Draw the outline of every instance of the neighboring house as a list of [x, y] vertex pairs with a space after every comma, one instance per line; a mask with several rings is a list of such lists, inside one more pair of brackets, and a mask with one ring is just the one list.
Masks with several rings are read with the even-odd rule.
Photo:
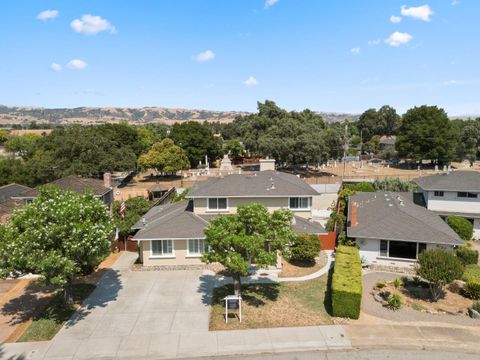
[[13, 199], [15, 197], [25, 193], [26, 192], [32, 190], [32, 188], [17, 184], [14, 183], [6, 185], [0, 187], [0, 220], [2, 223], [6, 223], [14, 210], [19, 207], [23, 205], [23, 202], [19, 200]]
[[379, 149], [381, 150], [385, 150], [388, 148], [394, 148], [395, 146], [396, 140], [396, 136], [390, 136], [384, 135], [380, 138], [379, 143]]
[[435, 248], [443, 248], [451, 251], [457, 246], [462, 246], [463, 242], [455, 232], [435, 213], [416, 203], [414, 199], [414, 193], [378, 192], [361, 192], [349, 198], [349, 203], [347, 225], [347, 236], [354, 239], [360, 250], [360, 255], [364, 264], [375, 266], [400, 267], [413, 267], [422, 250]]
[[472, 222], [474, 229], [473, 237], [480, 240], [480, 172], [472, 171], [454, 171], [451, 172], [422, 177], [412, 180], [419, 186], [419, 190], [423, 195], [427, 208], [437, 213], [443, 218], [454, 215], [462, 217]]
[[[111, 181], [111, 177], [109, 173], [105, 173], [103, 180], [91, 178], [85, 178], [74, 175], [69, 176], [59, 179], [45, 185], [53, 185], [63, 189], [73, 191], [83, 195], [87, 191], [92, 191], [95, 197], [99, 199], [111, 209], [113, 204], [113, 190]], [[23, 193], [12, 198], [17, 200], [21, 200], [25, 203], [31, 202], [31, 201], [38, 196], [38, 189], [31, 189]]]
[[312, 220], [312, 205], [320, 194], [298, 177], [290, 174], [264, 169], [272, 167], [270, 160], [260, 171], [253, 174], [228, 175], [224, 177], [211, 178], [192, 187], [185, 201], [152, 208], [132, 229], [138, 230], [133, 239], [138, 241], [140, 246], [142, 259], [145, 266], [159, 265], [201, 265], [201, 257], [206, 247], [204, 230], [210, 220], [219, 215], [235, 213], [238, 206], [251, 203], [259, 203], [265, 205], [270, 212], [282, 208], [287, 208], [293, 211], [295, 217], [291, 227], [298, 232], [322, 235], [327, 233], [319, 222]]

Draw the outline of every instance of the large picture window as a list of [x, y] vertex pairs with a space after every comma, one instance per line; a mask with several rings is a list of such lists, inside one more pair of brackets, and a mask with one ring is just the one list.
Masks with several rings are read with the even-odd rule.
[[202, 255], [205, 251], [205, 240], [201, 239], [189, 239], [188, 242], [188, 254], [192, 256], [198, 256]]
[[478, 194], [477, 193], [467, 192], [458, 192], [457, 195], [457, 197], [462, 198], [477, 198], [478, 196]]
[[295, 210], [309, 210], [310, 208], [310, 198], [308, 197], [293, 197], [289, 198], [289, 208]]
[[417, 259], [419, 254], [427, 248], [427, 243], [421, 243], [402, 241], [384, 240], [380, 240], [380, 256], [385, 257], [395, 258], [402, 259], [409, 259], [413, 260]]
[[227, 199], [225, 198], [209, 198], [208, 201], [208, 210], [227, 210]]
[[151, 243], [151, 255], [154, 256], [160, 257], [165, 256], [172, 256], [174, 255], [173, 250], [174, 252], [173, 245], [173, 240], [152, 240]]

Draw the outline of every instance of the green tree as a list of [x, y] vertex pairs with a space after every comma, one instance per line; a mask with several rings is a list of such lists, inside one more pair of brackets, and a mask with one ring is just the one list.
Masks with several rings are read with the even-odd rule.
[[16, 183], [29, 186], [33, 185], [33, 182], [30, 173], [25, 164], [23, 160], [14, 158], [7, 157], [9, 158], [0, 158], [0, 186], [12, 183]]
[[232, 139], [230, 140], [226, 140], [224, 143], [224, 154], [230, 154], [232, 157], [234, 161], [238, 161], [241, 157], [245, 155], [245, 149], [244, 145], [238, 140], [236, 139]]
[[7, 224], [1, 227], [0, 234], [0, 276], [5, 277], [13, 274], [17, 275], [32, 273], [41, 275], [46, 284], [55, 285], [63, 290], [65, 303], [73, 303], [72, 286], [74, 278], [80, 274], [90, 272], [109, 253], [113, 227], [112, 219], [106, 206], [90, 193], [83, 195], [53, 187], [40, 188], [38, 197], [31, 203], [16, 210]]
[[38, 146], [39, 141], [43, 136], [36, 134], [26, 134], [24, 135], [9, 135], [7, 140], [4, 145], [6, 151], [12, 153], [17, 154], [23, 158], [27, 158], [33, 155], [36, 150]]
[[222, 152], [220, 139], [215, 137], [214, 136], [211, 126], [207, 123], [203, 124], [193, 121], [189, 121], [187, 122], [174, 124], [170, 133], [169, 136], [173, 141], [186, 151], [190, 163], [192, 167], [196, 167], [201, 162], [203, 163], [207, 154], [210, 163], [221, 156]]
[[284, 252], [289, 261], [311, 264], [315, 264], [315, 258], [318, 257], [321, 250], [321, 244], [319, 239], [317, 235], [309, 234], [298, 234], [290, 245], [286, 247]]
[[453, 159], [457, 136], [447, 115], [444, 110], [434, 106], [420, 106], [408, 110], [403, 116], [396, 143], [396, 149], [400, 157], [419, 161], [422, 160], [431, 160], [435, 162], [445, 163], [449, 162]]
[[369, 140], [375, 135], [382, 135], [384, 130], [383, 129], [382, 122], [380, 117], [378, 113], [375, 108], [370, 108], [361, 114], [357, 122], [357, 126], [362, 132], [362, 138], [366, 140], [365, 143]]
[[433, 301], [438, 301], [444, 292], [444, 287], [453, 281], [462, 277], [464, 270], [464, 268], [460, 260], [452, 253], [442, 249], [425, 250], [419, 255], [418, 260], [417, 275], [428, 281]]
[[267, 211], [266, 207], [257, 203], [238, 206], [236, 214], [220, 216], [210, 221], [205, 231], [208, 250], [202, 258], [208, 263], [217, 262], [221, 263], [231, 275], [233, 279], [235, 294], [240, 296], [241, 290], [241, 276], [247, 276], [249, 266], [254, 262], [260, 268], [275, 265], [277, 258], [277, 251], [282, 251], [285, 245], [295, 239], [295, 234], [290, 227], [293, 215], [289, 210], [285, 209], [276, 210], [271, 214]]
[[168, 174], [173, 174], [180, 170], [189, 169], [190, 165], [185, 151], [174, 143], [171, 139], [167, 138], [159, 142], [154, 144], [148, 152], [140, 156], [138, 163], [139, 167], [143, 170], [154, 169], [161, 174], [167, 173]]
[[386, 135], [388, 136], [395, 135], [397, 132], [401, 122], [401, 117], [399, 116], [394, 108], [387, 105], [383, 105], [378, 111], [378, 115], [380, 119], [382, 127], [381, 131], [382, 132], [376, 135]]
[[447, 222], [450, 227], [458, 234], [460, 238], [466, 241], [471, 240], [471, 239], [473, 235], [473, 224], [468, 220], [464, 218], [456, 216], [451, 216], [447, 217]]
[[115, 201], [113, 205], [113, 214], [115, 226], [119, 229], [119, 231], [122, 235], [126, 235], [131, 233], [131, 227], [142, 218], [143, 215], [148, 212], [151, 207], [150, 203], [146, 199], [142, 197], [132, 197], [125, 201], [125, 211], [123, 219], [120, 213], [120, 209], [121, 201]]

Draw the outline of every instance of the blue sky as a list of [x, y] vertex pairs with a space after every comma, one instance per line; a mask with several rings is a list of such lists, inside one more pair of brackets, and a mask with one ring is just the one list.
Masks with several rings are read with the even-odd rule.
[[361, 112], [368, 108], [389, 104], [402, 112], [415, 105], [429, 104], [443, 106], [450, 115], [480, 114], [480, 45], [477, 19], [480, 12], [480, 0], [438, 0], [434, 1], [392, 0], [140, 0], [133, 1], [94, 0], [45, 1], [35, 0], [3, 0], [1, 4], [0, 37], [0, 104], [50, 107], [103, 106], [155, 106], [254, 111], [257, 101], [269, 99], [290, 110], [307, 108], [320, 111]]

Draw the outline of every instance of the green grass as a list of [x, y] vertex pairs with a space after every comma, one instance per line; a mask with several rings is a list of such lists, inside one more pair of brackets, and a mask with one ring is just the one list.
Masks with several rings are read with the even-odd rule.
[[475, 280], [480, 281], [480, 266], [478, 265], [467, 265], [464, 272], [463, 277], [462, 279], [465, 281], [471, 281]]
[[427, 308], [420, 304], [414, 303], [411, 304], [412, 309], [416, 310], [417, 311], [427, 310]]
[[40, 341], [44, 341], [51, 340], [67, 320], [72, 316], [76, 309], [89, 294], [95, 289], [95, 285], [89, 284], [75, 284], [73, 288], [74, 298], [74, 304], [70, 306], [65, 306], [63, 303], [63, 295], [60, 291], [39, 315], [34, 318], [31, 324], [22, 335], [17, 342]]

